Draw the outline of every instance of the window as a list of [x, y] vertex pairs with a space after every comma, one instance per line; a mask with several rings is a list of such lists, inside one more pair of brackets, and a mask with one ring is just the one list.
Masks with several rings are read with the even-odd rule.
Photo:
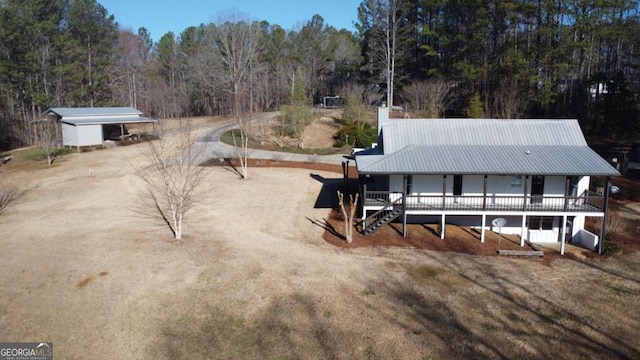
[[407, 175], [406, 178], [406, 186], [405, 193], [407, 194], [411, 194], [412, 186], [412, 175]]
[[518, 187], [522, 186], [522, 176], [520, 175], [515, 175], [517, 176], [512, 176], [511, 185], [513, 187]]
[[529, 229], [532, 230], [553, 230], [554, 218], [555, 217], [543, 216], [533, 216], [535, 217], [530, 217], [529, 222]]
[[462, 190], [463, 176], [461, 175], [454, 175], [453, 184], [453, 195], [462, 195]]

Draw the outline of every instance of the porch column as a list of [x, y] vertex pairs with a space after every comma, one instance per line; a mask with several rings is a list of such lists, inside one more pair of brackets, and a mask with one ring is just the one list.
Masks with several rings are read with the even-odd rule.
[[[528, 182], [528, 175], [526, 175], [524, 179], [524, 183], [523, 190], [524, 191], [523, 195], [524, 199], [523, 204], [523, 211], [526, 211], [527, 203]], [[524, 228], [524, 223], [523, 226]]]
[[603, 207], [603, 213], [601, 230], [600, 235], [600, 239], [598, 243], [598, 254], [602, 254], [604, 250], [604, 243], [606, 231], [606, 219], [607, 215], [608, 201], [610, 190], [610, 177], [606, 177], [605, 184], [604, 200]]
[[568, 176], [565, 183], [564, 202], [564, 211], [568, 210], [567, 209], [568, 203], [568, 198], [570, 195], [570, 179]]
[[526, 214], [523, 214], [522, 218], [521, 237], [520, 245], [521, 247], [524, 246], [525, 239], [526, 223]]
[[403, 177], [402, 201], [403, 221], [403, 237], [406, 237], [407, 232], [406, 229], [406, 209], [407, 205], [406, 203], [408, 176], [405, 174]]
[[563, 219], [563, 223], [561, 237], [561, 244], [560, 251], [561, 255], [564, 255], [565, 245], [566, 229], [567, 215], [564, 215], [562, 219]]
[[366, 177], [364, 182], [364, 184], [362, 180], [360, 180], [362, 194], [361, 195], [361, 200], [364, 204], [366, 202], [367, 188]]
[[445, 215], [446, 214], [442, 213], [441, 220], [441, 229], [440, 236], [443, 241], [445, 237]]
[[442, 210], [444, 210], [446, 205], [446, 184], [447, 180], [446, 179], [446, 175], [443, 175], [442, 195]]
[[482, 214], [482, 218], [481, 233], [481, 243], [484, 243], [485, 239], [485, 234], [486, 218], [486, 214]]
[[359, 182], [361, 186], [361, 189], [362, 193], [359, 201], [361, 202], [362, 206], [362, 217], [363, 225], [366, 219], [366, 210], [365, 212], [366, 202], [367, 189], [366, 176], [363, 181], [361, 176], [359, 176]]
[[[486, 175], [484, 175], [483, 192], [483, 199], [482, 210], [484, 211], [486, 208], [486, 200], [488, 184], [488, 176]], [[483, 214], [483, 229], [484, 227], [484, 216]], [[484, 231], [483, 234], [484, 236]]]

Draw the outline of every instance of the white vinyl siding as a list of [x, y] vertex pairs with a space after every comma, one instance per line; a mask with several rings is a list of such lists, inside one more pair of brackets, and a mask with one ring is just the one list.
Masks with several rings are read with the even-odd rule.
[[72, 125], [63, 123], [62, 126], [62, 135], [63, 145], [66, 146], [77, 146], [77, 140], [76, 127]]
[[79, 126], [76, 126], [77, 136], [78, 142], [78, 146], [85, 146], [100, 145], [103, 143], [102, 130], [102, 125], [83, 125]]

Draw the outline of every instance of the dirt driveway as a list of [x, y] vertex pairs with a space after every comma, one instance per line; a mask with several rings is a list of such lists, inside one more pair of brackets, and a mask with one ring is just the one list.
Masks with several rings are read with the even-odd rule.
[[[640, 341], [637, 336], [640, 302], [640, 258], [638, 254], [606, 260], [558, 260], [547, 266], [534, 261], [390, 248], [338, 249], [322, 240], [323, 230], [310, 221], [325, 218], [330, 210], [313, 208], [322, 184], [308, 169], [252, 168], [250, 180], [239, 180], [235, 174], [220, 167], [206, 167], [207, 186], [202, 205], [191, 213], [184, 242], [169, 242], [170, 234], [151, 210], [138, 207], [142, 186], [130, 166], [140, 161], [138, 149], [134, 146], [70, 155], [51, 169], [3, 174], [4, 180], [19, 184], [24, 193], [0, 218], [0, 341], [52, 341], [57, 359], [225, 358], [230, 359], [295, 358], [328, 359], [563, 358], [640, 358]], [[337, 178], [337, 173], [319, 173], [322, 178]]]

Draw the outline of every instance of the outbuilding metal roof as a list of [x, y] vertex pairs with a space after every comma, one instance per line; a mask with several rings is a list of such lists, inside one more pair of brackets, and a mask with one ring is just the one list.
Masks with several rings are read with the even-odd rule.
[[70, 118], [64, 117], [60, 119], [60, 122], [75, 125], [96, 125], [119, 124], [144, 123], [150, 123], [155, 122], [155, 120], [148, 118], [136, 116], [101, 116], [99, 117], [72, 117]]
[[378, 154], [355, 154], [359, 174], [491, 174], [518, 175], [527, 174], [550, 175], [603, 175], [612, 176], [620, 174], [595, 152], [589, 148], [576, 120], [529, 120], [461, 119], [404, 119], [391, 121], [381, 129], [383, 147]]
[[141, 117], [142, 112], [132, 107], [101, 107], [97, 108], [52, 108], [45, 111], [44, 115], [56, 114], [59, 118], [60, 122], [73, 125], [99, 125], [116, 124], [149, 123], [156, 121], [145, 117]]
[[51, 108], [45, 111], [44, 115], [55, 114], [63, 118], [72, 117], [111, 116], [119, 116], [128, 115], [139, 116], [143, 113], [132, 107], [82, 107], [80, 108]]

